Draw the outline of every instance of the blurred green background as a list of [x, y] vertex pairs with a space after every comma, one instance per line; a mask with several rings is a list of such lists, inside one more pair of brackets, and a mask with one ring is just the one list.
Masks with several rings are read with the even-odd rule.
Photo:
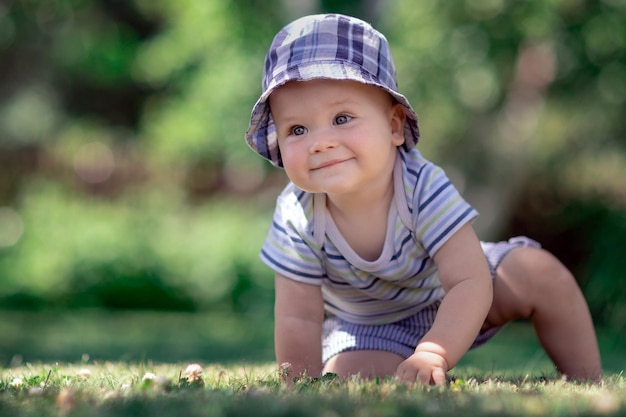
[[613, 350], [623, 349], [612, 335], [624, 335], [626, 321], [626, 2], [619, 0], [342, 0], [5, 0], [0, 3], [0, 365], [23, 360], [79, 360], [81, 351], [97, 358], [179, 360], [184, 358], [272, 360], [273, 275], [257, 258], [270, 221], [274, 200], [287, 178], [253, 153], [243, 141], [250, 111], [258, 95], [264, 55], [275, 32], [295, 17], [316, 12], [344, 12], [370, 21], [388, 37], [397, 65], [400, 88], [420, 115], [423, 154], [444, 167], [464, 196], [482, 213], [476, 224], [481, 239], [493, 241], [522, 233], [538, 240], [573, 270], [587, 298], [595, 321]]

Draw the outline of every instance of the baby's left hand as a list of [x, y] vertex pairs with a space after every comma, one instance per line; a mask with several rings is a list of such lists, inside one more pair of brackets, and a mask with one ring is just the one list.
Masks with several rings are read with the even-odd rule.
[[396, 372], [396, 377], [402, 381], [412, 383], [417, 382], [426, 385], [435, 384], [443, 387], [446, 383], [446, 373], [448, 368], [447, 361], [441, 355], [430, 352], [421, 351], [413, 354], [399, 365]]

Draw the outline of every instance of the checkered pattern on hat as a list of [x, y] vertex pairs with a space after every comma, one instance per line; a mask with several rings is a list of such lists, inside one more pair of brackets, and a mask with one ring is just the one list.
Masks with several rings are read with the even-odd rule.
[[388, 43], [385, 37], [368, 23], [352, 17], [336, 14], [323, 14], [303, 17], [284, 27], [274, 38], [266, 56], [263, 74], [262, 94], [253, 108], [249, 127], [246, 133], [246, 141], [255, 151], [278, 167], [282, 167], [282, 160], [278, 146], [275, 127], [267, 101], [271, 93], [277, 88], [290, 81], [305, 81], [315, 79], [350, 80], [382, 88], [394, 97], [403, 106], [407, 116], [404, 129], [404, 148], [408, 150], [415, 146], [419, 139], [418, 117], [406, 98], [398, 92], [395, 66]]

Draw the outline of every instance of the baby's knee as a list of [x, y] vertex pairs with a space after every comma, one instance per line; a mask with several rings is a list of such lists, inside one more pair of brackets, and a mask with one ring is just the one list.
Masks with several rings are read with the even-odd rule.
[[532, 248], [527, 255], [525, 262], [526, 280], [529, 280], [529, 288], [532, 288], [535, 295], [550, 302], [556, 302], [559, 300], [566, 300], [573, 296], [576, 296], [579, 291], [578, 285], [571, 271], [558, 259], [548, 251], [541, 249]]
[[557, 258], [551, 253], [543, 249], [536, 249], [533, 252], [530, 262], [535, 271], [534, 275], [541, 278], [545, 281], [554, 283], [558, 286], [563, 285], [570, 285], [575, 283], [575, 278], [567, 267]]
[[529, 319], [539, 310], [545, 310], [546, 306], [559, 308], [577, 298], [578, 286], [571, 272], [553, 255], [544, 249], [526, 247], [513, 250], [507, 254], [497, 269], [497, 276], [494, 285], [494, 303], [488, 319], [489, 323], [501, 324], [516, 319]]
[[507, 255], [498, 269], [498, 274], [507, 281], [511, 287], [517, 289], [518, 294], [533, 298], [538, 297], [544, 297], [548, 298], [557, 295], [561, 298], [567, 295], [569, 289], [577, 289], [577, 284], [573, 275], [565, 265], [547, 250], [527, 247], [514, 250]]

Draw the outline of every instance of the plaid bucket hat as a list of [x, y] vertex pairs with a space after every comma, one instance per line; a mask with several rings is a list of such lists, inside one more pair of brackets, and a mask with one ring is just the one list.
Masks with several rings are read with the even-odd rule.
[[287, 25], [274, 37], [265, 59], [262, 84], [262, 94], [253, 108], [250, 122], [246, 135], [246, 139], [251, 148], [277, 167], [283, 167], [278, 145], [275, 126], [269, 109], [268, 98], [274, 90], [290, 81], [304, 81], [316, 79], [351, 80], [382, 88], [394, 97], [404, 108], [406, 115], [404, 130], [404, 149], [409, 150], [415, 146], [419, 139], [418, 117], [406, 97], [398, 92], [395, 67], [388, 42], [384, 36], [369, 24], [356, 18], [338, 14], [322, 14], [308, 16], [298, 19]]

